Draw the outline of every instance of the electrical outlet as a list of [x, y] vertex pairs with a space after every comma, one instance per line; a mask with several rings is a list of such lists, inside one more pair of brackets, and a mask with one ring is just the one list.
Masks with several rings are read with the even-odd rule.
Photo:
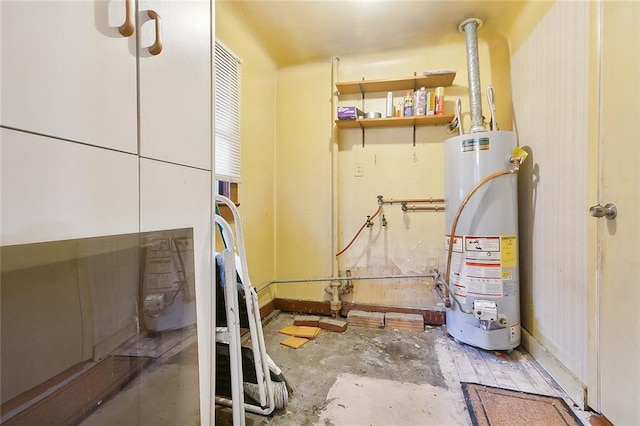
[[357, 177], [363, 177], [363, 164], [361, 163], [355, 163], [354, 172], [354, 176]]

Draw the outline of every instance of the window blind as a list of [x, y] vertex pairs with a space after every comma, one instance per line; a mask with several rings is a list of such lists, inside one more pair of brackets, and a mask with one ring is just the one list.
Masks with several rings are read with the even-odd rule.
[[215, 180], [239, 183], [241, 179], [240, 158], [240, 111], [241, 89], [241, 60], [220, 41], [216, 40], [215, 45], [215, 128]]

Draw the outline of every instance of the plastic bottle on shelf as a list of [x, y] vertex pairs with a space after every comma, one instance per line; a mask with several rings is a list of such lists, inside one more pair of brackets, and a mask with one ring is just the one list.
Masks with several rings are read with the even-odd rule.
[[421, 87], [420, 90], [415, 92], [415, 110], [414, 112], [416, 116], [424, 116], [426, 113], [426, 101], [427, 93], [425, 87]]
[[437, 87], [435, 90], [435, 115], [443, 115], [444, 113], [444, 87]]
[[413, 116], [413, 96], [411, 91], [407, 91], [404, 98], [403, 109], [403, 115], [404, 117], [408, 117]]
[[393, 95], [392, 91], [387, 93], [386, 104], [386, 117], [388, 118], [393, 117], [394, 113], [393, 109]]

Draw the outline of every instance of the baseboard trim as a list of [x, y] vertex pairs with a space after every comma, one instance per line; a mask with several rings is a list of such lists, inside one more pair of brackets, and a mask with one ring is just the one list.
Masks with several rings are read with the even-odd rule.
[[271, 313], [275, 311], [274, 302], [273, 298], [272, 300], [268, 302], [263, 306], [259, 309], [261, 319], [263, 319], [270, 315]]
[[587, 405], [587, 387], [562, 363], [541, 343], [533, 336], [522, 328], [522, 335], [521, 343], [524, 347], [535, 359], [553, 378], [562, 388], [579, 408], [584, 410]]
[[[422, 308], [412, 308], [365, 304], [361, 304], [350, 302], [343, 302], [340, 315], [346, 317], [350, 310], [360, 310], [370, 312], [389, 312], [419, 314], [423, 316], [426, 325], [444, 325], [446, 316], [445, 311]], [[331, 315], [330, 305], [328, 301], [314, 301], [298, 300], [275, 298], [261, 309], [261, 316], [265, 316], [274, 310], [279, 310], [284, 312], [312, 314], [317, 315]]]

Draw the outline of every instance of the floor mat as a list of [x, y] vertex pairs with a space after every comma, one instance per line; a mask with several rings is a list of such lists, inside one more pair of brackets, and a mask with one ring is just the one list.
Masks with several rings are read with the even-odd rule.
[[570, 425], [581, 426], [581, 422], [562, 398], [535, 394], [480, 385], [475, 383], [461, 383], [472, 421], [475, 426], [522, 425], [532, 426], [537, 425]]

